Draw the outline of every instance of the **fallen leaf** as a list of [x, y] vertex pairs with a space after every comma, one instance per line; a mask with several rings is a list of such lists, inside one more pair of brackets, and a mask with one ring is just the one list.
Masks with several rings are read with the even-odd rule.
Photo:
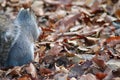
[[105, 61], [103, 59], [99, 58], [96, 56], [92, 59], [97, 65], [98, 66], [102, 69], [105, 69], [106, 67]]
[[49, 69], [45, 68], [40, 68], [40, 74], [43, 76], [47, 76], [53, 74], [53, 71]]
[[97, 80], [95, 76], [94, 75], [89, 73], [90, 74], [82, 75], [79, 80]]
[[110, 47], [112, 47], [119, 43], [120, 43], [120, 36], [113, 36], [115, 37], [110, 37], [107, 39], [106, 40], [104, 44], [105, 44]]
[[107, 76], [107, 74], [99, 72], [100, 73], [96, 73], [96, 75], [97, 79], [102, 80]]
[[33, 77], [31, 78], [37, 79], [37, 75], [35, 66], [31, 63], [30, 64], [28, 67], [26, 67], [27, 74], [28, 73]]
[[56, 56], [61, 53], [59, 52], [63, 50], [62, 46], [60, 46], [57, 42], [49, 51], [48, 53], [51, 55]]
[[64, 73], [59, 73], [55, 75], [54, 78], [56, 80], [68, 80], [68, 74]]
[[25, 74], [27, 75], [24, 75], [21, 77], [16, 80], [32, 80], [29, 75]]
[[84, 70], [85, 72], [92, 64], [92, 62], [87, 60], [87, 61], [81, 64], [77, 64], [72, 67], [69, 72], [69, 77], [75, 77], [80, 76], [84, 74]]
[[9, 69], [6, 73], [6, 75], [12, 74], [10, 75], [16, 75], [20, 76], [21, 75], [20, 72], [22, 67], [17, 66], [12, 69]]

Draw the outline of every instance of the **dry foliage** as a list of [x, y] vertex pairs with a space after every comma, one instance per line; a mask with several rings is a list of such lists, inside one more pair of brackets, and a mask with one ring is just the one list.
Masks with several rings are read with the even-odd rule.
[[8, 15], [11, 19], [15, 19], [16, 16], [20, 8], [24, 7], [25, 8], [31, 8], [34, 12], [37, 17], [38, 27], [42, 27], [43, 33], [39, 38], [39, 40], [36, 44], [35, 59], [32, 63], [7, 69], [1, 69], [0, 72], [0, 80], [120, 80], [120, 60], [119, 62], [120, 56], [120, 10], [119, 5], [120, 7], [120, 1], [118, 0], [0, 0], [0, 12], [3, 12]]

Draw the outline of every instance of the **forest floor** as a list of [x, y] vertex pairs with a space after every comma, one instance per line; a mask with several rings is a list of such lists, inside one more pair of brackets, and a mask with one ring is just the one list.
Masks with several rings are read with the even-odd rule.
[[120, 1], [118, 0], [32, 0], [0, 0], [0, 12], [4, 12], [5, 14], [9, 15], [11, 19], [15, 19], [16, 16], [21, 7], [27, 8], [31, 8], [34, 12], [37, 17], [38, 26], [42, 28], [43, 33], [39, 36], [39, 41], [35, 43], [36, 47], [35, 48], [35, 57], [34, 62], [22, 66], [18, 66], [4, 70], [0, 70], [0, 80], [120, 80]]

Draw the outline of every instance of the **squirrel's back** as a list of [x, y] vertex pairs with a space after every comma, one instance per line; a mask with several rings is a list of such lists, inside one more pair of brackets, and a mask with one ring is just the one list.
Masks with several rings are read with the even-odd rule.
[[4, 14], [0, 14], [0, 66], [4, 66], [4, 64], [6, 61], [8, 57], [8, 52], [9, 54], [10, 49], [14, 44], [19, 35], [20, 31], [20, 27], [14, 24], [14, 22], [5, 15]]
[[9, 54], [6, 64], [6, 66], [20, 66], [24, 64], [31, 63], [29, 62], [33, 61], [34, 57], [34, 43], [37, 39], [41, 31], [39, 29], [37, 25], [36, 19], [33, 13], [31, 12], [27, 9], [22, 9], [18, 14], [16, 19], [15, 20], [15, 24], [19, 26], [20, 26], [20, 32], [21, 30], [20, 34], [15, 43], [12, 47], [9, 52]]
[[41, 32], [42, 32], [40, 28], [39, 30], [38, 27], [35, 15], [32, 13], [34, 12], [32, 12], [28, 9], [21, 9], [21, 10], [18, 14], [17, 19], [16, 17], [15, 23], [21, 26], [22, 32], [24, 32], [28, 35], [31, 35], [32, 36], [34, 41], [37, 40], [38, 37]]

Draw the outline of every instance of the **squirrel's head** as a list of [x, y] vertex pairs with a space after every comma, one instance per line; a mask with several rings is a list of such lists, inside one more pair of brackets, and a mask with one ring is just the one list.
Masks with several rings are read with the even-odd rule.
[[36, 22], [36, 18], [32, 11], [31, 12], [29, 8], [27, 9], [21, 8], [21, 9], [18, 14], [15, 20], [15, 22], [22, 24], [23, 23], [25, 24], [29, 24], [33, 22], [33, 23]]
[[[24, 9], [22, 8], [19, 12], [16, 18], [15, 23], [15, 24], [19, 25], [22, 31], [30, 33], [29, 32], [34, 36], [32, 37], [36, 40], [41, 33], [42, 33], [42, 29], [40, 27], [39, 29], [37, 23], [36, 18], [33, 12], [28, 9]], [[29, 31], [28, 32], [28, 30], [29, 30]]]

